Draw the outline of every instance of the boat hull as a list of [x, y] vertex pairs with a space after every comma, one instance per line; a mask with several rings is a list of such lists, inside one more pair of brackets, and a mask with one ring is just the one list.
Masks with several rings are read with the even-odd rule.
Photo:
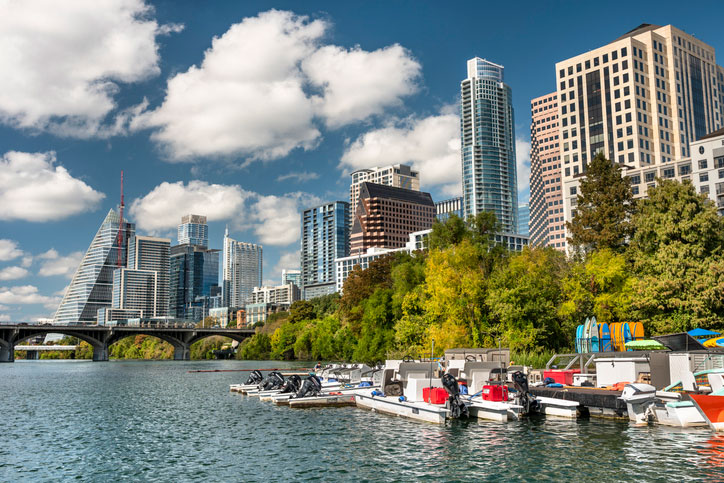
[[712, 429], [718, 432], [724, 432], [724, 396], [718, 395], [703, 395], [691, 394], [691, 399], [699, 410], [701, 414]]
[[447, 418], [448, 410], [442, 406], [438, 406], [426, 403], [418, 403], [406, 401], [400, 402], [398, 397], [372, 396], [361, 394], [355, 394], [355, 400], [357, 407], [370, 410], [381, 413], [437, 424], [444, 424]]

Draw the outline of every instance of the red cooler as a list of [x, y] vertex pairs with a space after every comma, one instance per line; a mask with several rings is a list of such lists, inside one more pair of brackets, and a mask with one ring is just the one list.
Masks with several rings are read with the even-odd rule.
[[580, 369], [573, 369], [569, 370], [552, 370], [544, 371], [543, 378], [551, 378], [557, 383], [565, 385], [573, 385], [573, 375], [579, 373], [580, 373]]
[[482, 392], [482, 400], [497, 402], [508, 401], [508, 390], [507, 386], [501, 385], [484, 385]]
[[439, 404], [441, 405], [446, 403], [448, 396], [447, 391], [443, 388], [431, 388], [427, 387], [423, 389], [423, 397], [424, 401], [434, 404]]

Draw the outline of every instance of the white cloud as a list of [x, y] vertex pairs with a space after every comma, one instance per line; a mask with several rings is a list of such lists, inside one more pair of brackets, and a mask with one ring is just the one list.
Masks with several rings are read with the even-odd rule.
[[22, 257], [21, 265], [22, 267], [27, 268], [31, 266], [33, 262], [33, 258], [32, 255], [26, 255]]
[[142, 198], [134, 200], [130, 207], [129, 213], [134, 219], [139, 229], [156, 233], [160, 231], [176, 227], [180, 222], [182, 216], [191, 213], [207, 216], [208, 221], [216, 221], [244, 217], [243, 203], [251, 194], [237, 185], [228, 185], [210, 184], [203, 181], [193, 180], [185, 184], [181, 181], [174, 183], [163, 182]]
[[36, 286], [30, 285], [23, 285], [25, 286], [0, 287], [0, 303], [5, 304], [44, 304], [44, 306], [49, 307], [57, 306], [60, 300], [60, 297], [51, 297], [40, 294]]
[[[18, 248], [17, 242], [7, 239], [0, 239], [0, 261], [7, 261], [12, 260], [23, 255], [23, 251]], [[0, 171], [0, 183], [2, 183], [2, 171]], [[2, 199], [2, 195], [0, 193], [0, 199]], [[0, 208], [0, 212], [2, 211]]]
[[83, 252], [79, 251], [73, 252], [66, 256], [60, 256], [56, 249], [51, 249], [38, 257], [44, 260], [41, 265], [38, 274], [42, 276], [51, 276], [62, 275], [71, 278], [77, 269], [83, 256]]
[[6, 322], [11, 320], [9, 315], [7, 314], [0, 314], [0, 321]]
[[63, 219], [95, 208], [105, 195], [96, 191], [84, 182], [74, 177], [62, 166], [54, 166], [56, 159], [55, 152], [39, 153], [29, 153], [9, 151], [0, 160], [0, 220], [22, 220], [34, 222]]
[[113, 133], [112, 127], [103, 125], [104, 119], [116, 106], [115, 97], [121, 84], [141, 81], [159, 74], [159, 48], [155, 37], [182, 29], [176, 25], [161, 26], [152, 18], [153, 10], [142, 0], [82, 0], [66, 1], [44, 0], [4, 1], [0, 18], [0, 72], [4, 73], [0, 78], [0, 121], [15, 127], [52, 131], [56, 134], [83, 137]]
[[317, 179], [320, 177], [317, 173], [304, 171], [302, 172], [291, 172], [287, 174], [278, 176], [277, 179], [278, 182], [282, 182], [288, 180], [295, 180], [298, 182], [304, 182]]
[[299, 240], [301, 228], [301, 211], [309, 207], [321, 204], [321, 199], [306, 193], [297, 192], [282, 196], [259, 196], [249, 210], [252, 215], [254, 223], [254, 233], [258, 236], [260, 243], [269, 245], [286, 246]]
[[414, 93], [420, 66], [405, 49], [396, 44], [370, 53], [357, 48], [347, 50], [334, 46], [322, 46], [322, 39], [329, 27], [328, 22], [297, 15], [287, 11], [270, 10], [233, 25], [220, 37], [214, 38], [200, 66], [193, 66], [169, 79], [165, 99], [158, 108], [137, 114], [130, 123], [131, 129], [154, 128], [152, 138], [164, 148], [170, 161], [191, 161], [200, 157], [230, 158], [240, 156], [253, 160], [268, 160], [285, 156], [294, 149], [313, 149], [320, 142], [321, 134], [314, 119], [319, 118], [334, 128], [381, 113], [386, 107], [400, 104], [400, 97]]
[[523, 193], [529, 189], [530, 177], [530, 142], [519, 139], [516, 139], [516, 157], [517, 185], [518, 193]]
[[459, 125], [459, 117], [445, 109], [442, 113], [424, 118], [408, 118], [391, 123], [384, 127], [366, 132], [349, 145], [341, 158], [340, 167], [348, 171], [357, 169], [401, 163], [411, 164], [416, 169], [420, 171], [422, 188], [433, 186], [442, 186], [442, 190], [451, 195], [461, 193], [461, 171]]
[[281, 280], [281, 276], [282, 270], [300, 270], [300, 254], [299, 250], [294, 250], [294, 251], [282, 253], [273, 269], [274, 275], [279, 277], [279, 280]]
[[26, 269], [21, 267], [15, 266], [11, 266], [1, 269], [0, 270], [0, 281], [14, 280], [26, 277], [30, 273]]
[[337, 127], [382, 113], [386, 107], [400, 105], [402, 97], [414, 94], [418, 89], [417, 80], [420, 75], [421, 66], [406, 49], [397, 44], [370, 52], [365, 51], [357, 47], [350, 50], [331, 45], [320, 48], [304, 61], [302, 67], [304, 72], [313, 84], [322, 88], [323, 95], [314, 98], [320, 113], [329, 127]]

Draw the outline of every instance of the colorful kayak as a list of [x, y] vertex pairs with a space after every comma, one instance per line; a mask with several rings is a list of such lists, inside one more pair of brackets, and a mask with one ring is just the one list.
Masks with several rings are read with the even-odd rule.
[[712, 429], [719, 432], [724, 432], [724, 394], [716, 395], [689, 394], [690, 397]]
[[605, 323], [601, 323], [603, 324], [599, 324], [599, 338], [600, 350], [603, 352], [608, 352], [612, 351], [611, 336], [609, 325]]

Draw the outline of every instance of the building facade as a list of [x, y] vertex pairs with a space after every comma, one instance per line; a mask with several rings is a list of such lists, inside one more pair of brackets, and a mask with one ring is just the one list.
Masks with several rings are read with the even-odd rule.
[[457, 197], [451, 199], [435, 202], [435, 219], [438, 221], [443, 222], [447, 220], [452, 214], [464, 219], [464, 215], [462, 207], [462, 197]]
[[335, 270], [335, 259], [349, 255], [349, 203], [341, 201], [336, 201], [305, 210], [302, 214], [302, 228], [300, 261], [301, 265], [301, 282], [302, 296], [306, 300], [335, 292], [336, 287]]
[[527, 237], [529, 234], [530, 210], [528, 202], [523, 204], [519, 204], [518, 209], [518, 227], [516, 231], [516, 234], [522, 235]]
[[467, 78], [461, 82], [461, 150], [463, 193], [463, 212], [466, 219], [483, 211], [494, 212], [504, 232], [515, 233], [518, 227], [517, 218], [517, 187], [513, 105], [511, 88], [504, 83], [504, 67], [477, 57], [467, 61]]
[[158, 314], [163, 311], [164, 301], [159, 299], [158, 281], [159, 277], [157, 271], [120, 268], [114, 271], [113, 278], [113, 289], [112, 308], [116, 310], [134, 310], [142, 312], [142, 317], [150, 317], [163, 316]]
[[715, 51], [711, 46], [671, 25], [663, 26], [643, 24], [608, 44], [556, 64], [556, 78], [558, 89], [564, 210], [565, 221], [570, 221], [575, 215], [576, 200], [580, 178], [585, 175], [585, 167], [599, 151], [609, 159], [625, 166], [628, 172], [660, 167], [690, 157], [689, 144], [722, 126], [721, 84], [718, 79], [722, 70], [715, 62]]
[[301, 287], [301, 270], [291, 269], [282, 269], [282, 285], [285, 285], [289, 283], [294, 283], [297, 287]]
[[[145, 317], [167, 317], [169, 312], [170, 266], [170, 239], [135, 235], [128, 242], [128, 257], [127, 272], [133, 271], [146, 272], [155, 272], [156, 293], [153, 298], [154, 311], [145, 313]], [[132, 277], [129, 272], [121, 280], [139, 280], [145, 276], [141, 274]], [[141, 308], [114, 304], [113, 308]], [[116, 291], [114, 274], [114, 293]]]
[[[365, 182], [369, 182], [411, 190], [420, 191], [420, 175], [418, 171], [413, 170], [410, 166], [402, 164], [389, 165], [391, 166], [363, 169], [351, 172], [352, 182], [350, 186], [350, 214], [354, 216], [359, 199], [361, 183]], [[351, 225], [354, 220], [350, 220]]]
[[549, 246], [559, 250], [566, 250], [566, 238], [562, 191], [562, 183], [557, 92], [554, 92], [531, 100], [530, 197], [530, 209], [529, 233], [531, 246]]
[[401, 248], [405, 246], [411, 233], [431, 228], [435, 215], [435, 205], [429, 193], [364, 182], [360, 188], [360, 198], [354, 218], [354, 222], [350, 236], [350, 254], [364, 253], [370, 248]]
[[178, 228], [178, 245], [187, 244], [208, 247], [208, 232], [207, 217], [198, 215], [189, 214], [182, 217], [182, 221]]
[[289, 307], [294, 302], [301, 299], [301, 293], [299, 287], [291, 282], [285, 285], [273, 286], [255, 287], [251, 299], [251, 304], [260, 303], [271, 303]]
[[[219, 250], [212, 250], [201, 245], [181, 244], [170, 248], [170, 273], [169, 314], [174, 318], [198, 321], [203, 313], [194, 309], [198, 298], [213, 296], [215, 288], [220, 290], [218, 285], [219, 259]], [[200, 305], [203, 307], [203, 301]]]
[[691, 144], [692, 160], [691, 169], [692, 182], [699, 193], [707, 194], [716, 205], [719, 214], [724, 216], [724, 129], [720, 129]]
[[222, 283], [222, 294], [224, 306], [229, 307], [243, 307], [249, 300], [254, 287], [262, 285], [263, 265], [263, 249], [261, 245], [251, 243], [239, 242], [230, 238], [227, 227], [225, 232], [223, 250]]
[[[54, 324], [67, 324], [80, 322], [87, 323], [93, 323], [97, 321], [98, 310], [111, 307], [113, 286], [113, 272], [118, 266], [118, 247], [120, 218], [118, 213], [114, 210], [110, 210], [103, 221], [78, 267], [61, 301], [53, 319]], [[121, 233], [121, 266], [125, 266], [126, 262], [128, 240], [135, 234], [135, 225], [124, 221]]]

